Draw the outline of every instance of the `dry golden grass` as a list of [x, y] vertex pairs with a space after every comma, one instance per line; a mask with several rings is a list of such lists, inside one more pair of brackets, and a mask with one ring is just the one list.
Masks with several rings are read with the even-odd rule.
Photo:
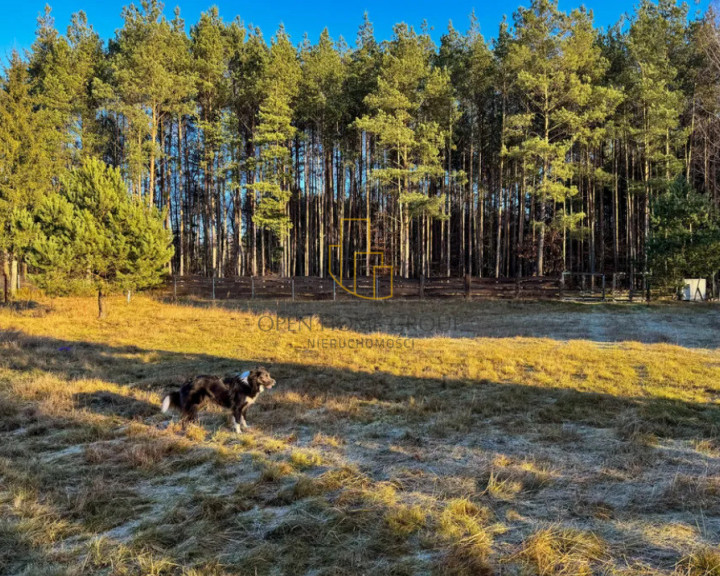
[[[568, 575], [595, 574], [717, 575], [720, 538], [720, 354], [707, 326], [720, 326], [713, 308], [580, 306], [555, 303], [299, 303], [294, 306], [244, 303], [173, 305], [138, 296], [129, 306], [120, 298], [109, 300], [110, 316], [98, 322], [93, 299], [59, 299], [24, 308], [0, 309], [0, 564], [11, 574], [513, 574]], [[234, 371], [265, 363], [279, 383], [250, 410], [251, 431], [237, 436], [227, 426], [227, 413], [211, 408], [203, 412], [199, 423], [183, 429], [158, 411], [162, 395], [191, 375]], [[405, 332], [414, 337], [398, 348], [312, 346], [311, 340], [395, 339]], [[640, 321], [653, 327], [652, 344], [628, 340], [631, 325]], [[273, 330], [258, 327], [260, 317], [273, 317]], [[708, 324], [696, 334], [679, 329], [692, 324]], [[674, 327], [670, 336], [657, 333], [666, 324]]]
[[704, 548], [698, 550], [686, 558], [682, 560], [679, 566], [682, 574], [689, 576], [720, 576], [720, 551], [716, 548]]
[[402, 505], [400, 506], [391, 508], [385, 515], [385, 520], [391, 533], [396, 537], [401, 538], [405, 538], [417, 532], [424, 527], [426, 523], [427, 513], [420, 505]]
[[536, 573], [542, 576], [584, 576], [599, 572], [597, 565], [602, 561], [606, 554], [606, 544], [596, 535], [566, 528], [546, 528], [532, 535], [524, 544], [518, 556]]

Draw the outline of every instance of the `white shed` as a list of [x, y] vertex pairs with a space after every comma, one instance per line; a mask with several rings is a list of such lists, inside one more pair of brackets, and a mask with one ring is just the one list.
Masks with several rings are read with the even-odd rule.
[[706, 298], [706, 279], [702, 278], [697, 279], [684, 279], [684, 285], [682, 291], [682, 300], [689, 301], [704, 301]]

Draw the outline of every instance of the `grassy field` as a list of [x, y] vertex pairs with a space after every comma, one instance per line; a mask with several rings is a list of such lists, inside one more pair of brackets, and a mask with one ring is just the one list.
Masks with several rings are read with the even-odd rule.
[[[710, 306], [578, 305], [558, 303], [327, 302], [287, 304], [236, 303], [171, 305], [140, 296], [131, 303], [109, 298], [109, 317], [97, 321], [94, 299], [61, 299], [0, 310], [0, 574], [284, 574], [649, 575], [720, 576], [720, 311]], [[225, 413], [211, 409], [185, 431], [158, 410], [162, 395], [193, 374], [238, 371], [258, 364], [267, 366], [279, 384], [249, 411], [250, 431], [239, 436], [229, 430]]]

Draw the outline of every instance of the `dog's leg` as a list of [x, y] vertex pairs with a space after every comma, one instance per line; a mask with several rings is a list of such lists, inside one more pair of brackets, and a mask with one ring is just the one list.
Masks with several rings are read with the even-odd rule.
[[245, 420], [242, 416], [242, 409], [235, 408], [233, 411], [232, 421], [235, 432], [239, 434], [242, 430], [241, 423]]
[[245, 417], [245, 416], [250, 405], [249, 404], [245, 404], [241, 409], [240, 420], [240, 425], [245, 429], [249, 429], [250, 427], [247, 423]]
[[183, 412], [181, 417], [182, 429], [185, 430], [187, 426], [187, 424], [191, 423], [195, 423], [197, 420], [198, 409], [197, 406], [192, 406], [187, 408]]

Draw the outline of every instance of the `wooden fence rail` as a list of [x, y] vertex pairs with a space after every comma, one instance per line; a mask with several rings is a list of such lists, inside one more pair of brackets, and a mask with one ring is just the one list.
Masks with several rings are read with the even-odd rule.
[[[651, 293], [651, 277], [647, 274], [636, 274], [633, 279], [624, 273], [607, 274], [573, 273], [566, 272], [559, 277], [482, 278], [470, 277], [424, 277], [411, 279], [393, 278], [393, 299], [467, 299], [588, 300], [643, 301], [659, 295]], [[156, 292], [163, 297], [176, 299], [191, 298], [214, 300], [250, 300], [255, 299], [310, 300], [349, 300], [357, 298], [336, 285], [332, 278], [307, 277], [303, 276], [291, 277], [270, 276], [214, 278], [202, 276], [174, 276]], [[373, 277], [357, 277], [357, 289], [360, 294], [373, 295]], [[388, 294], [390, 283], [389, 277], [378, 277], [378, 294]], [[32, 290], [35, 286], [23, 279], [22, 286]], [[346, 279], [346, 285], [352, 286], [352, 279]]]
[[[273, 276], [253, 277], [212, 278], [197, 276], [173, 277], [163, 290], [164, 294], [175, 298], [232, 299], [273, 299], [318, 300], [354, 299], [355, 297], [336, 285], [331, 278], [305, 277], [279, 277]], [[573, 295], [571, 290], [563, 290], [560, 279], [547, 277], [505, 278], [474, 278], [467, 277], [434, 277], [409, 279], [393, 278], [393, 299], [451, 299], [455, 298], [478, 299], [556, 299]], [[361, 294], [372, 294], [373, 277], [357, 277], [357, 291]], [[389, 294], [389, 278], [378, 278], [379, 294]], [[351, 278], [346, 285], [353, 285]]]

